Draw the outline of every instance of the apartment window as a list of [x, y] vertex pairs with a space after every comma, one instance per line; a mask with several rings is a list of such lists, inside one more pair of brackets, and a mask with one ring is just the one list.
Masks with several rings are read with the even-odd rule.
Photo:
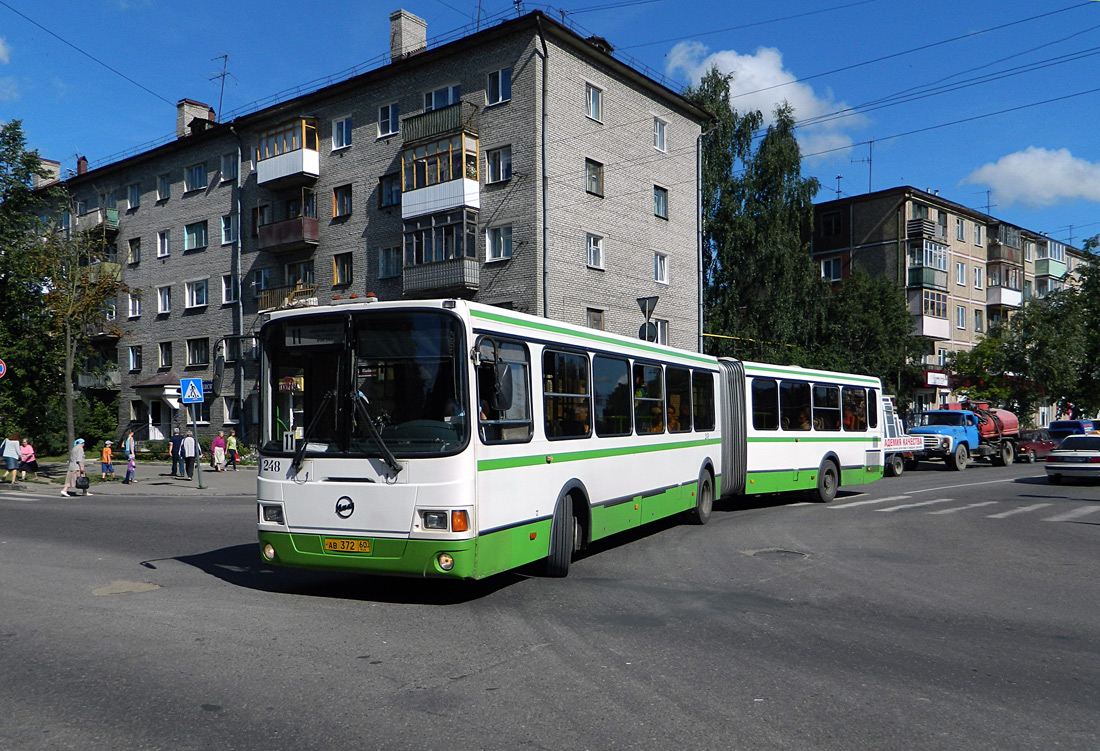
[[967, 322], [966, 308], [963, 306], [956, 306], [956, 328], [960, 330], [965, 330]]
[[961, 242], [961, 241], [965, 241], [964, 222], [962, 218], [956, 218], [956, 239]]
[[398, 246], [379, 249], [379, 279], [401, 276], [401, 270], [402, 248]]
[[973, 241], [975, 245], [982, 245], [983, 239], [983, 229], [981, 225], [975, 223], [974, 228], [973, 237]]
[[435, 142], [405, 149], [402, 153], [403, 188], [406, 192], [432, 185], [465, 178], [476, 181], [479, 179], [479, 167], [478, 138], [467, 134], [452, 136]]
[[258, 230], [260, 226], [265, 226], [273, 222], [273, 207], [269, 204], [264, 204], [252, 209], [252, 237], [258, 237]]
[[241, 340], [236, 338], [227, 338], [224, 342], [225, 361], [228, 363], [236, 362], [241, 359]]
[[923, 293], [923, 315], [945, 319], [948, 317], [947, 310], [947, 294], [925, 290]]
[[141, 242], [140, 238], [132, 238], [128, 240], [128, 251], [127, 262], [130, 264], [136, 264], [140, 262], [141, 258]]
[[828, 237], [840, 235], [840, 212], [835, 211], [821, 214], [821, 228], [823, 237]]
[[602, 197], [603, 196], [604, 174], [604, 168], [603, 164], [590, 159], [586, 159], [586, 190], [588, 193]]
[[586, 322], [588, 327], [591, 328], [601, 330], [605, 330], [605, 312], [599, 309], [589, 308], [587, 309]]
[[189, 167], [185, 169], [184, 180], [185, 192], [188, 192], [202, 189], [207, 186], [206, 172], [205, 163], [200, 163]]
[[948, 350], [944, 349], [938, 349], [936, 361], [938, 366], [942, 367], [946, 366], [948, 353]]
[[842, 262], [840, 258], [835, 257], [821, 260], [820, 265], [822, 278], [832, 282], [838, 281], [842, 279]]
[[232, 214], [228, 215], [223, 215], [221, 219], [221, 240], [222, 244], [230, 244], [237, 241], [238, 237], [238, 226], [237, 215]]
[[956, 262], [956, 282], [958, 286], [966, 286], [966, 264], [962, 262]]
[[511, 99], [511, 80], [512, 68], [505, 68], [488, 74], [487, 88], [486, 93], [487, 105], [491, 105], [507, 101]]
[[499, 182], [509, 180], [512, 175], [512, 164], [511, 147], [508, 146], [492, 150], [486, 152], [487, 179], [487, 183]]
[[141, 184], [135, 183], [127, 186], [127, 193], [128, 209], [137, 209], [140, 205], [141, 192], [140, 185]]
[[653, 189], [654, 207], [654, 215], [660, 218], [668, 219], [668, 189], [655, 185]]
[[170, 234], [171, 236], [170, 230], [165, 230], [158, 233], [157, 255], [159, 259], [170, 255]]
[[[467, 208], [454, 210], [411, 218], [404, 222], [404, 267], [461, 258], [477, 258], [478, 238], [478, 213]], [[510, 224], [506, 236], [501, 238], [501, 242], [507, 242], [507, 249], [512, 249]], [[487, 250], [487, 255], [493, 251], [491, 242]]]
[[603, 91], [599, 88], [589, 83], [586, 86], [586, 116], [591, 119], [602, 122], [602, 97]]
[[226, 153], [221, 158], [221, 181], [235, 180], [238, 176], [238, 171], [239, 167], [237, 153]]
[[604, 237], [589, 233], [586, 236], [586, 262], [589, 267], [602, 269], [604, 264], [604, 256], [603, 252], [604, 244]]
[[140, 292], [132, 292], [128, 294], [128, 314], [130, 318], [135, 318], [141, 316], [141, 300], [142, 300]]
[[129, 360], [129, 369], [131, 372], [140, 371], [142, 368], [142, 348], [139, 344], [138, 346], [131, 346], [128, 348]]
[[232, 397], [226, 397], [223, 399], [224, 419], [224, 424], [239, 424], [241, 421], [242, 403], [240, 398]]
[[207, 246], [207, 223], [204, 219], [203, 221], [185, 225], [184, 250], [186, 251], [204, 248]]
[[166, 174], [158, 175], [157, 182], [157, 197], [158, 201], [167, 200], [170, 196], [170, 186], [171, 184], [170, 175]]
[[425, 111], [430, 111], [456, 104], [460, 101], [461, 95], [461, 86], [457, 84], [451, 86], [447, 86], [425, 93], [424, 98], [424, 107]]
[[158, 310], [158, 314], [166, 314], [171, 312], [171, 286], [163, 286], [157, 288]]
[[401, 188], [400, 175], [394, 174], [381, 177], [379, 183], [380, 206], [384, 208], [387, 207], [400, 205], [401, 201]]
[[350, 147], [352, 144], [352, 120], [351, 115], [332, 121], [332, 149], [333, 151]]
[[222, 275], [222, 303], [227, 304], [236, 303], [238, 300], [238, 287], [236, 277], [231, 274]]
[[211, 419], [211, 406], [212, 400], [207, 399], [200, 403], [192, 403], [184, 405], [184, 414], [186, 422], [196, 424], [208, 424]]
[[381, 138], [399, 133], [400, 121], [399, 107], [398, 103], [390, 103], [379, 108], [378, 127], [379, 138]]
[[502, 225], [504, 226], [489, 228], [487, 231], [487, 260], [494, 260], [507, 259], [512, 257], [512, 225]]
[[1029, 262], [1033, 260], [1034, 243], [1030, 241], [1026, 241], [1024, 245], [1024, 261]]
[[929, 207], [926, 205], [916, 203], [912, 205], [913, 219], [929, 219]]
[[657, 343], [668, 345], [669, 341], [668, 337], [669, 329], [669, 324], [668, 320], [660, 319], [654, 319], [653, 322], [657, 330]]
[[314, 273], [314, 264], [313, 260], [307, 260], [289, 264], [285, 266], [287, 284], [293, 286], [300, 284], [313, 284], [315, 280]]
[[654, 257], [654, 280], [659, 283], [664, 284], [669, 284], [669, 270], [668, 265], [669, 263], [667, 254], [655, 252]]
[[188, 365], [207, 365], [210, 361], [210, 351], [208, 338], [187, 339]]
[[186, 283], [186, 307], [191, 308], [207, 306], [208, 300], [208, 280], [204, 279]]
[[271, 269], [265, 268], [252, 270], [253, 279], [252, 286], [253, 287], [254, 297], [259, 297], [261, 292], [265, 290], [270, 289], [271, 281], [270, 275]]
[[353, 267], [352, 253], [349, 252], [333, 255], [333, 285], [346, 285], [352, 283]]
[[352, 185], [343, 185], [335, 188], [333, 192], [333, 217], [349, 216], [352, 212]]
[[653, 121], [653, 147], [659, 151], [667, 152], [667, 122], [655, 117]]
[[114, 321], [117, 317], [117, 302], [113, 299], [105, 301], [103, 308], [103, 314], [106, 321]]
[[170, 368], [173, 364], [172, 342], [161, 342], [158, 347], [159, 351], [159, 368]]
[[984, 318], [983, 311], [976, 309], [974, 312], [974, 328], [975, 332], [982, 333], [984, 330]]
[[973, 271], [974, 285], [974, 289], [983, 289], [983, 269], [979, 267], [975, 267]]

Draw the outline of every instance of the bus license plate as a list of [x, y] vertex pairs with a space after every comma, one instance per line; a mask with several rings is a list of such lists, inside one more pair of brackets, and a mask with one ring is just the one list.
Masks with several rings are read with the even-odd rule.
[[324, 538], [323, 545], [326, 551], [345, 553], [367, 554], [371, 553], [371, 541], [367, 539], [331, 538]]

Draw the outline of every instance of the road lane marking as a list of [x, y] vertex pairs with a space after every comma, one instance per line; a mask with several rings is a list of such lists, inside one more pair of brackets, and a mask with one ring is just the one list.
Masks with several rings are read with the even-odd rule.
[[901, 495], [876, 499], [864, 500], [850, 502], [838, 505], [830, 505], [825, 508], [831, 509], [842, 509], [855, 507], [870, 504], [883, 503], [892, 501], [909, 499], [909, 495]]
[[943, 509], [929, 512], [929, 514], [947, 514], [984, 506], [993, 505], [999, 503], [998, 501], [990, 501], [986, 502], [975, 503], [949, 509]]
[[1048, 522], [1055, 522], [1070, 521], [1100, 511], [1100, 506], [1084, 506], [1065, 513], [1042, 519], [1041, 521]]
[[876, 511], [883, 512], [891, 512], [932, 505], [946, 502], [950, 502], [954, 500], [953, 498], [944, 498], [927, 501], [925, 501], [909, 504], [905, 504], [884, 509], [876, 509]]
[[976, 486], [1009, 482], [1014, 482], [1018, 479], [1025, 479], [1023, 478], [1009, 478], [999, 480], [987, 481], [930, 488], [910, 491], [910, 493], [936, 492], [946, 490], [954, 490], [959, 488]]
[[993, 518], [997, 519], [1004, 518], [1017, 514], [1029, 512], [1052, 505], [1051, 503], [1038, 503], [1028, 506], [1022, 507], [1004, 512], [996, 514], [989, 515], [988, 518]]
[[40, 496], [39, 494], [14, 491], [0, 493], [0, 498], [10, 498], [22, 501], [34, 501], [39, 500]]

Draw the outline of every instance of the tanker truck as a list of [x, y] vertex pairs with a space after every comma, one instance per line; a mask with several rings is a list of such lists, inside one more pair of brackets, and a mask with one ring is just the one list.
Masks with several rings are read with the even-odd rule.
[[1006, 466], [1013, 463], [1020, 434], [1018, 417], [1011, 412], [991, 407], [988, 402], [970, 401], [945, 405], [944, 409], [922, 412], [916, 426], [910, 429], [910, 435], [920, 435], [924, 441], [920, 458], [931, 460], [943, 460], [951, 470], [964, 470], [972, 457], [988, 457], [995, 466]]

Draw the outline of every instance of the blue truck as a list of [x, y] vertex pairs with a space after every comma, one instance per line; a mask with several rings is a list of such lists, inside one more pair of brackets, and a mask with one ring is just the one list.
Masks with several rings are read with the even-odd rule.
[[1020, 435], [1018, 418], [1009, 411], [992, 408], [987, 402], [971, 402], [948, 404], [944, 409], [921, 412], [918, 424], [909, 431], [910, 435], [920, 435], [923, 440], [923, 448], [917, 457], [932, 460], [943, 460], [950, 469], [958, 471], [966, 468], [972, 458], [988, 458], [996, 466], [1007, 466], [1014, 462], [1016, 455], [1016, 444]]

